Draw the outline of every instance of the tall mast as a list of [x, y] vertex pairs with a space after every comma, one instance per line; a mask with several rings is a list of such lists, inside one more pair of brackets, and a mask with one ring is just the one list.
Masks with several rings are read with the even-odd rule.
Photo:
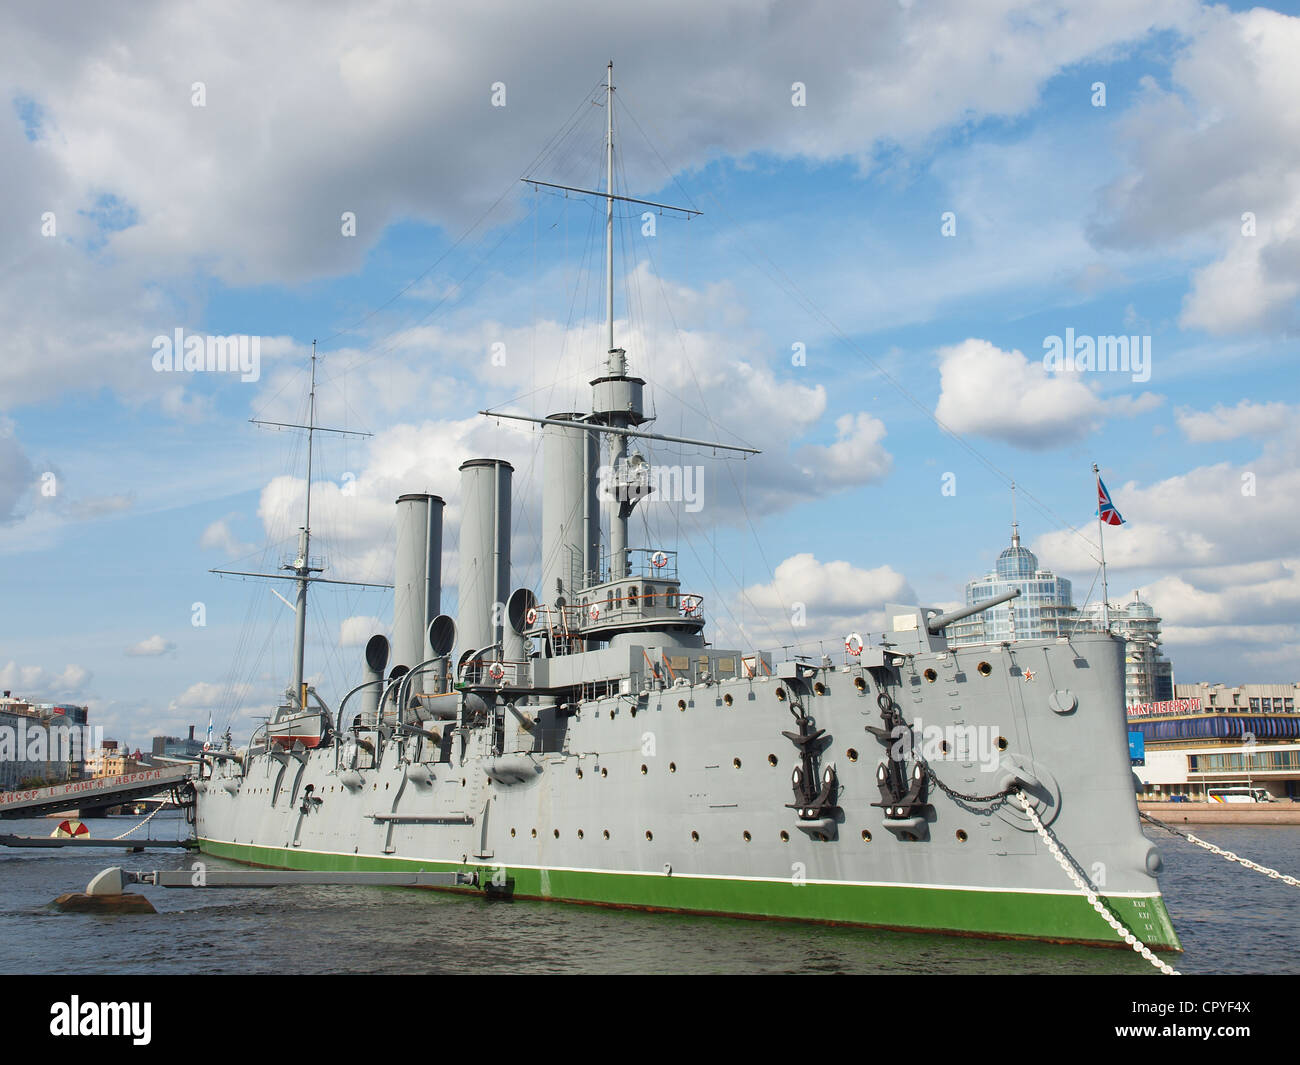
[[323, 571], [320, 565], [312, 565], [309, 553], [312, 474], [314, 437], [315, 432], [334, 433], [345, 436], [370, 437], [369, 433], [315, 426], [316, 343], [313, 339], [310, 371], [309, 416], [307, 424], [278, 422], [254, 418], [250, 420], [253, 424], [280, 429], [303, 429], [308, 433], [307, 471], [304, 522], [300, 530], [296, 557], [278, 568], [290, 572], [286, 574], [214, 569], [209, 572], [224, 575], [270, 579], [294, 580], [297, 585], [297, 595], [293, 608], [295, 612], [295, 640], [293, 658], [293, 687], [288, 693], [290, 706], [303, 709], [307, 706], [304, 681], [305, 637], [308, 587], [312, 582], [386, 588], [392, 586], [370, 582], [330, 580], [312, 575]]
[[613, 266], [613, 173], [612, 64], [610, 59], [607, 68], [607, 88], [606, 99], [607, 125], [606, 152], [607, 156], [606, 193], [606, 302], [607, 324], [607, 352], [614, 349], [614, 291]]
[[[1101, 508], [1099, 503], [1098, 510], [1099, 543], [1101, 558], [1101, 573], [1103, 585], [1103, 598], [1102, 609], [1103, 631], [1110, 633], [1109, 616], [1109, 603], [1106, 564], [1104, 546], [1104, 522], [1101, 515]], [[1098, 492], [1100, 495], [1100, 483], [1099, 468], [1097, 464], [1093, 464], [1092, 469], [1098, 481]]]
[[304, 524], [300, 530], [298, 553], [292, 568], [298, 579], [298, 586], [295, 607], [295, 640], [293, 657], [294, 675], [291, 699], [302, 709], [306, 708], [304, 682], [305, 635], [309, 579], [312, 571], [309, 554], [310, 530], [310, 511], [314, 433], [315, 378], [317, 357], [315, 340], [313, 340], [310, 379], [308, 433], [305, 516]]

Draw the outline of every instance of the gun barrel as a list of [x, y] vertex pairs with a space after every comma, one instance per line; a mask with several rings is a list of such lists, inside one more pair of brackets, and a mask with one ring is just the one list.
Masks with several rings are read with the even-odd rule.
[[970, 616], [977, 614], [1018, 597], [1022, 594], [1021, 589], [1015, 589], [1008, 593], [982, 601], [969, 607], [936, 616], [928, 621], [927, 626], [930, 633], [936, 635], [949, 625]]

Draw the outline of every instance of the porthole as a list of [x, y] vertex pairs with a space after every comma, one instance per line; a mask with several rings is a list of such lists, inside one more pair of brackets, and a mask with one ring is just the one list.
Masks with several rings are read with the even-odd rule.
[[790, 839], [789, 833], [783, 829], [780, 833], [780, 838], [783, 843], [788, 843]]
[[850, 748], [846, 753], [848, 758], [851, 763], [856, 763], [859, 756], [857, 749]]
[[609, 717], [611, 721], [615, 719], [615, 711], [611, 709], [609, 713]]
[[531, 833], [531, 838], [536, 839], [537, 835], [537, 830], [532, 828]]
[[940, 745], [941, 754], [945, 756], [949, 753], [950, 748], [946, 740], [943, 740]]
[[824, 696], [827, 691], [826, 685], [820, 681], [814, 684], [814, 693], [818, 696]]
[[751, 833], [747, 830], [743, 832], [743, 840], [747, 843], [751, 842], [752, 838]]
[[768, 759], [768, 764], [772, 767], [776, 767], [778, 764], [778, 757], [774, 754], [769, 754]]
[[644, 776], [648, 774], [648, 769], [647, 765], [643, 764], [640, 767], [640, 773]]
[[728, 707], [733, 706], [734, 702], [733, 696], [729, 693], [726, 693], [723, 698], [724, 705]]
[[675, 775], [677, 768], [675, 762], [669, 762], [669, 772]]
[[684, 712], [686, 709], [686, 702], [683, 700], [679, 700], [678, 705], [678, 710]]
[[986, 661], [982, 661], [978, 663], [977, 670], [981, 675], [986, 677], [990, 675], [992, 671], [991, 665]]
[[601, 770], [601, 777], [607, 779], [608, 773], [607, 769], [603, 768]]
[[692, 831], [691, 836], [692, 842], [698, 843], [700, 839], [698, 831]]
[[1008, 742], [1005, 737], [999, 736], [996, 742], [998, 750], [1005, 751], [1008, 747]]
[[515, 838], [516, 836], [516, 830], [517, 829], [511, 828], [510, 832], [511, 838]]
[[742, 765], [740, 758], [733, 758], [733, 768], [737, 770], [741, 769]]
[[577, 832], [577, 837], [581, 842], [585, 837], [584, 832], [581, 828]]
[[560, 837], [560, 831], [556, 828], [553, 832], [553, 837], [558, 840]]
[[647, 842], [653, 841], [653, 835], [651, 831], [647, 830], [645, 836]]
[[872, 840], [872, 836], [871, 832], [867, 830], [862, 830], [861, 837], [864, 843], [870, 843]]
[[926, 681], [933, 684], [937, 679], [937, 672], [932, 668], [928, 668], [924, 671], [923, 675]]
[[610, 839], [610, 832], [607, 830], [603, 830], [603, 839], [607, 841]]
[[576, 771], [577, 779], [583, 779], [584, 774], [582, 769], [579, 767]]
[[956, 838], [959, 843], [965, 843], [968, 839], [967, 833], [963, 830], [957, 830], [956, 834]]
[[857, 676], [854, 681], [854, 686], [859, 693], [865, 693], [867, 689], [867, 682], [863, 676]]
[[787, 698], [786, 690], [782, 687], [778, 687], [775, 693], [777, 701], [781, 702], [785, 702]]

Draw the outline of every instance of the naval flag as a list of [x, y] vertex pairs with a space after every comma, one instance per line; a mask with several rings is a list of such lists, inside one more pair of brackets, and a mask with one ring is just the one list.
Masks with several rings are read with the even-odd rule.
[[1099, 475], [1097, 479], [1098, 491], [1098, 514], [1101, 521], [1114, 526], [1124, 525], [1124, 520], [1113, 504], [1108, 492]]

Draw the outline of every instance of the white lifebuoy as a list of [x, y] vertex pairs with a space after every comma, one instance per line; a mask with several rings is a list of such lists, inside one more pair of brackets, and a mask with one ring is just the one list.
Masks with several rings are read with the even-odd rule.
[[526, 624], [531, 627], [536, 624], [539, 616], [536, 608], [530, 608], [525, 615]]
[[593, 605], [589, 611], [590, 621], [595, 622], [599, 620], [601, 612], [599, 606]]
[[652, 557], [651, 561], [654, 568], [661, 569], [667, 566], [669, 559], [666, 553], [662, 551], [657, 551]]
[[493, 680], [498, 681], [502, 680], [505, 675], [505, 668], [499, 661], [491, 664], [488, 670], [489, 675]]
[[845, 641], [845, 649], [851, 655], [856, 657], [861, 655], [865, 644], [862, 636], [856, 632], [848, 635]]

